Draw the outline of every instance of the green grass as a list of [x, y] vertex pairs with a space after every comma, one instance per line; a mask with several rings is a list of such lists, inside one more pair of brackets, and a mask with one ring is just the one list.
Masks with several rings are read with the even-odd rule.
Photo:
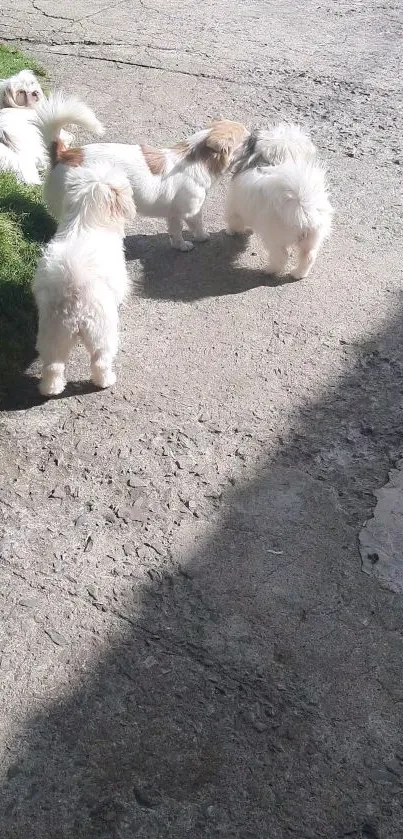
[[[55, 224], [42, 203], [41, 187], [21, 185], [11, 173], [0, 172], [0, 387], [8, 384], [32, 360], [34, 353], [36, 326], [36, 316], [34, 303], [31, 291], [31, 284], [42, 245], [53, 235]], [[44, 72], [36, 63], [16, 50], [0, 45], [0, 78], [5, 78], [26, 67], [33, 69], [37, 74], [43, 76]]]
[[56, 225], [41, 202], [41, 188], [19, 184], [11, 173], [0, 173], [0, 379], [0, 383], [5, 384], [26, 366], [32, 359], [34, 352], [36, 325], [36, 314], [31, 289], [31, 284], [42, 245], [53, 235]]
[[0, 44], [0, 78], [7, 78], [23, 69], [31, 69], [41, 80], [46, 77], [46, 71], [32, 58], [23, 54], [19, 50]]

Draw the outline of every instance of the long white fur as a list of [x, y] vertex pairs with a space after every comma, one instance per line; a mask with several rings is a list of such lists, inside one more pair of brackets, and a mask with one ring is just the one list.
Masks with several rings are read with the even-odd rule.
[[63, 126], [71, 124], [98, 134], [103, 133], [103, 128], [90, 108], [74, 98], [67, 100], [59, 92], [46, 99], [42, 99], [36, 107], [9, 107], [0, 109], [0, 171], [12, 171], [19, 181], [29, 184], [38, 184], [42, 182], [40, 171], [46, 167], [49, 161], [48, 153], [52, 140], [60, 136], [64, 143], [68, 146], [74, 138], [66, 132], [61, 130]]
[[69, 167], [66, 173], [66, 194], [62, 211], [62, 218], [55, 236], [47, 246], [39, 263], [33, 283], [33, 291], [39, 314], [37, 347], [43, 366], [39, 390], [44, 395], [57, 395], [63, 391], [66, 383], [65, 368], [72, 348], [80, 338], [90, 355], [91, 365], [91, 378], [95, 385], [104, 388], [114, 384], [116, 377], [113, 371], [113, 362], [117, 352], [119, 320], [118, 309], [129, 289], [123, 248], [124, 220], [134, 217], [135, 211], [130, 184], [122, 170], [107, 163], [99, 163], [90, 167]]
[[44, 94], [40, 84], [34, 73], [30, 70], [25, 69], [10, 77], [4, 79], [0, 79], [0, 108], [12, 107], [10, 108], [35, 107], [44, 98]]
[[47, 155], [39, 133], [35, 125], [35, 111], [30, 108], [7, 108], [0, 109], [0, 171], [10, 171], [14, 173], [19, 181], [29, 184], [41, 184], [40, 169], [46, 165]]
[[[182, 251], [190, 251], [194, 244], [183, 239], [182, 232], [183, 222], [187, 224], [195, 241], [203, 242], [210, 238], [203, 228], [202, 209], [208, 191], [216, 179], [205, 164], [195, 156], [185, 156], [176, 148], [167, 148], [161, 149], [164, 159], [163, 171], [159, 174], [152, 174], [148, 166], [140, 145], [112, 144], [91, 144], [83, 146], [84, 164], [92, 166], [98, 162], [107, 160], [121, 166], [128, 177], [132, 187], [134, 199], [138, 213], [145, 216], [166, 218], [172, 246]], [[44, 189], [45, 200], [54, 217], [59, 218], [64, 193], [66, 189], [65, 166], [60, 163], [48, 173]], [[49, 121], [53, 118], [53, 125], [64, 126], [65, 122], [63, 116], [63, 108], [68, 106], [73, 112], [80, 107], [79, 103], [70, 101], [63, 103], [61, 99], [54, 104], [53, 117], [44, 116], [40, 127], [45, 143], [48, 143]], [[201, 131], [186, 141], [192, 150], [207, 137], [209, 131]], [[46, 115], [46, 104], [41, 112]]]
[[[289, 248], [297, 249], [297, 263], [291, 273], [297, 280], [307, 276], [314, 264], [319, 250], [324, 240], [330, 233], [333, 210], [328, 198], [325, 168], [315, 160], [315, 150], [313, 144], [304, 142], [300, 131], [296, 136], [293, 125], [288, 133], [284, 125], [277, 134], [264, 138], [265, 132], [259, 132], [255, 135], [257, 142], [254, 150], [253, 135], [246, 142], [234, 166], [235, 172], [228, 188], [226, 211], [227, 231], [230, 235], [251, 229], [260, 236], [269, 254], [268, 273], [280, 273], [284, 271], [289, 257]], [[270, 159], [272, 154], [283, 162], [273, 165], [261, 164], [262, 159]]]
[[267, 129], [259, 129], [251, 133], [234, 157], [231, 169], [234, 174], [249, 168], [264, 165], [276, 165], [289, 160], [297, 161], [302, 160], [313, 162], [316, 158], [316, 148], [308, 134], [299, 125], [281, 122]]

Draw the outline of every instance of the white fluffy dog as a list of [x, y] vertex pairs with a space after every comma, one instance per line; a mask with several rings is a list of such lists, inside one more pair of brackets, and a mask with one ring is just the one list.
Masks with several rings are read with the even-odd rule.
[[18, 73], [6, 79], [0, 79], [0, 108], [4, 108], [8, 107], [13, 108], [34, 108], [44, 97], [44, 93], [34, 73], [29, 70], [23, 70]]
[[36, 184], [40, 183], [39, 169], [46, 164], [46, 151], [43, 145], [40, 134], [34, 124], [35, 118], [33, 110], [44, 97], [42, 89], [34, 74], [29, 70], [23, 70], [9, 78], [0, 80], [0, 171], [12, 171], [21, 182]]
[[315, 148], [307, 135], [296, 126], [282, 124], [267, 132], [257, 130], [244, 143], [236, 158], [227, 198], [227, 231], [230, 235], [252, 229], [260, 236], [269, 254], [269, 273], [282, 273], [287, 265], [290, 247], [296, 248], [298, 256], [297, 264], [291, 273], [297, 280], [306, 277], [313, 265], [323, 241], [330, 232], [333, 211], [328, 198], [324, 168], [315, 160]]
[[[0, 171], [12, 171], [20, 182], [31, 184], [38, 184], [42, 183], [41, 172], [49, 163], [48, 150], [38, 126], [38, 108], [46, 101], [41, 90], [24, 93], [25, 101], [30, 102], [29, 106], [18, 105], [20, 93], [24, 92], [18, 90], [19, 85], [14, 84], [9, 90], [9, 83], [13, 80], [23, 76], [28, 91], [31, 76], [37, 85], [35, 77], [28, 71], [23, 71], [15, 77], [6, 80], [7, 107], [0, 108]], [[103, 131], [102, 127], [90, 109], [77, 100], [69, 99], [73, 109], [64, 109], [64, 124], [73, 123], [99, 133]], [[64, 131], [60, 131], [60, 137], [65, 145], [69, 145], [73, 141], [73, 136]], [[84, 122], [81, 120], [85, 114]], [[14, 105], [10, 104], [15, 101]]]
[[31, 108], [6, 108], [0, 109], [0, 171], [8, 171], [13, 172], [19, 181], [29, 184], [41, 184], [40, 170], [45, 167], [48, 159], [46, 150], [44, 146], [39, 132], [35, 124], [35, 110]]
[[[229, 165], [233, 154], [248, 134], [246, 128], [239, 123], [221, 119], [214, 122], [210, 128], [199, 132], [169, 148], [154, 149], [144, 145], [100, 144], [85, 145], [81, 150], [83, 164], [91, 166], [100, 161], [108, 160], [122, 167], [129, 179], [138, 213], [145, 216], [166, 218], [172, 246], [182, 251], [188, 251], [193, 247], [192, 243], [184, 240], [182, 234], [183, 222], [187, 224], [196, 241], [206, 241], [209, 235], [203, 230], [202, 207], [208, 191], [217, 178], [225, 172]], [[60, 127], [64, 125], [62, 117], [64, 103], [62, 98], [55, 98], [49, 104], [45, 102], [39, 109], [40, 121], [39, 125], [45, 144], [51, 153], [54, 168], [49, 172], [45, 185], [45, 200], [51, 212], [58, 219], [66, 187], [66, 161], [63, 148], [54, 145], [57, 140]]]
[[124, 222], [136, 214], [130, 184], [124, 172], [102, 161], [89, 167], [70, 165], [66, 172], [66, 195], [62, 212], [62, 218], [55, 236], [47, 246], [39, 263], [33, 283], [33, 291], [39, 314], [37, 348], [43, 365], [42, 376], [39, 388], [42, 395], [58, 395], [65, 387], [65, 367], [72, 347], [80, 338], [91, 356], [91, 377], [94, 384], [102, 388], [113, 385], [116, 379], [113, 369], [113, 362], [118, 346], [118, 308], [125, 296], [128, 286], [123, 246]]

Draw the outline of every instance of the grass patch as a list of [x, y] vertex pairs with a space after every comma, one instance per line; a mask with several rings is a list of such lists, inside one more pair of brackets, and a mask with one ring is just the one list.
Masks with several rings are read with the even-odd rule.
[[[31, 290], [31, 284], [42, 245], [52, 236], [56, 226], [42, 203], [40, 187], [20, 184], [12, 173], [0, 172], [0, 386], [6, 386], [33, 359], [36, 334], [36, 312]], [[24, 68], [30, 68], [42, 79], [46, 72], [33, 60], [19, 51], [0, 44], [0, 78], [6, 78]]]
[[57, 226], [42, 204], [40, 187], [19, 184], [11, 173], [0, 173], [0, 333], [1, 337], [0, 350], [0, 383], [5, 385], [33, 359], [36, 333], [36, 312], [31, 290], [31, 283], [42, 246], [53, 234]]
[[41, 80], [46, 77], [46, 71], [32, 58], [23, 54], [23, 53], [16, 49], [0, 44], [0, 78], [7, 78], [17, 73], [23, 69], [31, 69]]

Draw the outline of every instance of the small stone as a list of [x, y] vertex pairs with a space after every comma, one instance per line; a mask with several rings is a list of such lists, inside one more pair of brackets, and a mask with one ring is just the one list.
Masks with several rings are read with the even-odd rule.
[[45, 632], [56, 646], [63, 646], [66, 642], [66, 640], [60, 633], [55, 630], [51, 628], [45, 628]]
[[88, 535], [85, 542], [84, 548], [84, 552], [90, 551], [92, 549], [93, 545], [93, 540], [91, 535]]
[[129, 487], [134, 488], [143, 488], [147, 486], [147, 484], [141, 477], [134, 475], [128, 479], [127, 484]]
[[19, 601], [19, 605], [20, 605], [27, 608], [35, 608], [39, 606], [39, 601], [35, 598], [24, 598]]
[[161, 556], [165, 556], [166, 554], [166, 550], [163, 545], [155, 540], [151, 541], [153, 542], [145, 542], [145, 545], [153, 549], [157, 554]]
[[97, 590], [95, 586], [96, 585], [91, 584], [87, 586], [87, 591], [90, 596], [91, 597], [95, 599], [97, 598]]
[[63, 499], [65, 496], [65, 492], [64, 488], [60, 486], [56, 486], [56, 487], [52, 489], [48, 496], [49, 498], [58, 499]]
[[267, 730], [267, 725], [264, 723], [258, 720], [252, 720], [252, 724], [256, 731], [260, 733], [262, 733]]
[[82, 513], [75, 521], [75, 526], [78, 527], [82, 527], [87, 526], [89, 522], [89, 518], [88, 514]]
[[116, 521], [116, 517], [114, 513], [110, 510], [105, 513], [105, 520], [109, 523], [114, 524]]

